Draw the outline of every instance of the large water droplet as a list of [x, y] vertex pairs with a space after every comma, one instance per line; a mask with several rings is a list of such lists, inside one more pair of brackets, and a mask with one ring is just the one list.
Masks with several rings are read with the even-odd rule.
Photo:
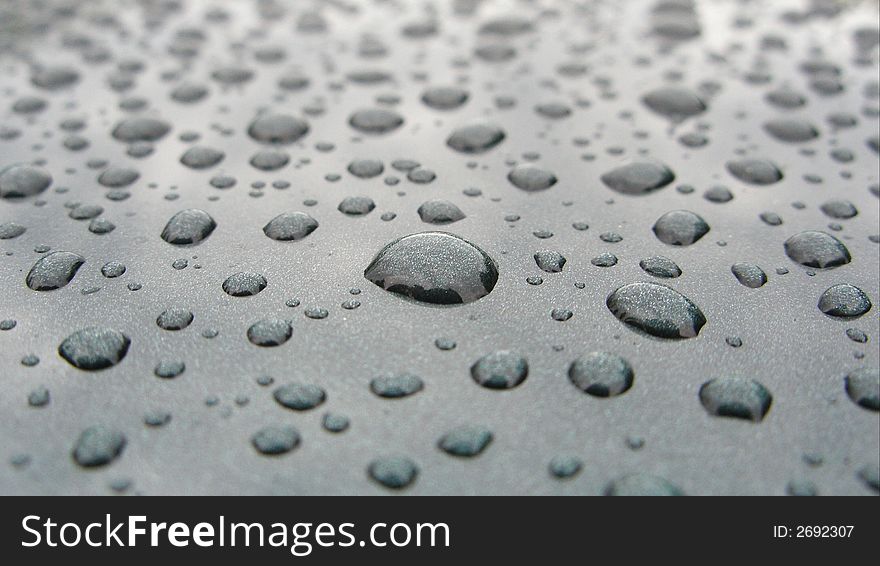
[[424, 386], [423, 381], [417, 376], [412, 374], [405, 373], [401, 374], [390, 374], [377, 377], [370, 381], [370, 388], [376, 395], [386, 398], [400, 398], [412, 395], [422, 390]]
[[122, 432], [116, 429], [101, 425], [86, 428], [78, 438], [73, 450], [73, 459], [80, 465], [84, 467], [95, 467], [108, 464], [120, 456], [126, 444], [126, 437]]
[[390, 456], [376, 459], [368, 466], [368, 473], [371, 478], [385, 487], [393, 489], [402, 489], [412, 484], [415, 480], [418, 474], [418, 467], [411, 459], [399, 456]]
[[785, 252], [791, 260], [806, 266], [817, 268], [829, 268], [847, 264], [852, 260], [847, 248], [840, 240], [824, 232], [816, 231], [803, 231], [789, 238], [784, 244]]
[[14, 164], [0, 170], [0, 198], [11, 199], [18, 199], [33, 196], [46, 190], [52, 184], [52, 177], [47, 171], [35, 166], [24, 164]]
[[443, 225], [454, 223], [465, 218], [465, 214], [454, 204], [445, 200], [431, 200], [420, 205], [417, 211], [422, 221], [430, 224]]
[[279, 455], [289, 452], [297, 447], [300, 443], [300, 435], [295, 427], [288, 425], [280, 426], [268, 426], [261, 429], [252, 436], [251, 442], [256, 450], [265, 455]]
[[280, 214], [267, 223], [263, 228], [265, 235], [274, 240], [282, 241], [301, 240], [318, 228], [318, 222], [308, 214], [300, 212]]
[[674, 120], [682, 120], [689, 117], [700, 114], [706, 110], [706, 104], [697, 94], [688, 89], [677, 87], [663, 87], [648, 92], [642, 99], [643, 103], [654, 112], [668, 117]]
[[752, 158], [746, 158], [727, 162], [726, 166], [727, 170], [736, 178], [746, 183], [757, 185], [769, 185], [780, 181], [783, 177], [781, 170], [773, 163], [769, 160]]
[[824, 291], [819, 300], [818, 307], [822, 312], [828, 315], [838, 317], [857, 317], [862, 315], [869, 311], [872, 306], [871, 302], [867, 295], [859, 288], [848, 284], [839, 284], [831, 287]]
[[109, 328], [101, 327], [89, 327], [75, 332], [67, 337], [59, 347], [59, 353], [64, 359], [77, 368], [85, 370], [98, 370], [107, 368], [117, 364], [125, 357], [131, 341], [125, 334]]
[[848, 374], [845, 379], [845, 388], [848, 396], [855, 403], [865, 408], [875, 411], [880, 411], [880, 368], [869, 368], [865, 367], [853, 371]]
[[492, 389], [511, 389], [521, 384], [528, 375], [528, 364], [525, 358], [514, 352], [505, 350], [501, 350], [485, 355], [471, 366], [471, 376], [479, 385]]
[[250, 342], [258, 346], [265, 347], [269, 347], [278, 346], [288, 341], [292, 334], [292, 327], [288, 321], [280, 319], [263, 319], [250, 326], [247, 332], [247, 336]]
[[239, 272], [228, 277], [224, 282], [222, 286], [223, 290], [229, 295], [235, 297], [254, 296], [267, 287], [267, 282], [264, 276], [258, 273], [246, 272]]
[[814, 125], [807, 121], [799, 119], [783, 118], [768, 121], [763, 125], [766, 132], [778, 140], [790, 143], [799, 143], [813, 140], [819, 136], [818, 131]]
[[482, 250], [473, 244], [455, 235], [441, 232], [424, 232], [403, 237], [388, 244], [378, 253], [364, 272], [365, 278], [386, 290], [423, 302], [438, 304], [470, 303], [492, 292], [498, 278], [498, 271], [495, 262]]
[[675, 246], [685, 246], [693, 244], [703, 237], [711, 229], [704, 219], [695, 213], [685, 210], [675, 210], [664, 214], [654, 223], [653, 230], [658, 239], [667, 244]]
[[403, 117], [397, 113], [393, 111], [382, 109], [365, 109], [354, 112], [349, 119], [349, 124], [355, 129], [361, 132], [369, 134], [382, 134], [390, 132], [396, 129], [402, 125], [404, 121]]
[[209, 236], [216, 227], [216, 223], [208, 213], [199, 209], [186, 209], [175, 214], [167, 223], [161, 234], [162, 239], [173, 245], [180, 245], [197, 244]]
[[289, 409], [300, 411], [310, 410], [322, 404], [326, 399], [326, 394], [324, 390], [315, 384], [291, 383], [278, 387], [273, 393], [274, 399], [281, 405]]
[[469, 154], [478, 154], [483, 153], [493, 148], [499, 144], [505, 139], [506, 135], [503, 129], [493, 123], [485, 122], [480, 122], [455, 129], [447, 140], [447, 145], [458, 152]]
[[75, 252], [57, 251], [48, 254], [37, 261], [30, 270], [26, 278], [27, 286], [33, 290], [42, 291], [58, 289], [67, 285], [73, 278], [86, 259]]
[[475, 425], [465, 425], [456, 428], [448, 432], [439, 440], [438, 445], [444, 452], [454, 456], [471, 458], [478, 455], [486, 449], [493, 440], [493, 434], [489, 429], [483, 426]]
[[268, 114], [257, 117], [248, 127], [248, 135], [255, 140], [262, 143], [284, 145], [294, 143], [306, 135], [309, 131], [308, 122], [292, 116], [281, 114]]
[[623, 194], [635, 196], [642, 196], [667, 186], [675, 179], [674, 173], [665, 165], [658, 163], [645, 161], [632, 163], [618, 167], [602, 175], [601, 180], [606, 186], [615, 191]]
[[768, 280], [765, 272], [757, 265], [743, 262], [732, 265], [731, 271], [738, 281], [743, 285], [750, 288], [758, 288], [764, 285]]
[[508, 179], [515, 187], [528, 192], [532, 192], [545, 190], [551, 187], [557, 183], [557, 178], [553, 172], [531, 165], [524, 165], [516, 167], [509, 172]]
[[632, 283], [619, 288], [610, 294], [606, 302], [608, 308], [619, 320], [654, 336], [662, 338], [691, 338], [697, 335], [706, 322], [706, 318], [698, 307], [686, 297], [677, 291], [667, 286], [654, 283]]
[[163, 137], [170, 131], [171, 127], [167, 122], [158, 119], [145, 117], [136, 117], [123, 120], [116, 125], [111, 135], [118, 140], [128, 143], [141, 142], [151, 142], [159, 140]]
[[653, 256], [640, 261], [639, 265], [647, 273], [656, 277], [665, 278], [675, 278], [681, 276], [682, 272], [678, 265], [670, 259], [660, 256]]
[[568, 372], [569, 378], [574, 385], [584, 392], [597, 397], [609, 397], [619, 395], [630, 389], [633, 383], [634, 375], [632, 368], [628, 362], [620, 356], [609, 352], [594, 352], [577, 358], [571, 365]]
[[699, 398], [706, 411], [715, 416], [731, 417], [759, 422], [764, 418], [772, 403], [772, 394], [760, 383], [751, 379], [735, 377], [714, 379], [703, 384], [699, 392]]

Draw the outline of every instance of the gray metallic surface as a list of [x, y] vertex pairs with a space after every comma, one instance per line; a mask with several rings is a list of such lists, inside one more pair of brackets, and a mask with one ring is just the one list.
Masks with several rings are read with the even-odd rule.
[[[42, 160], [54, 183], [38, 196], [0, 201], [0, 223], [14, 221], [28, 231], [0, 243], [0, 318], [18, 322], [0, 335], [0, 493], [114, 493], [171, 494], [389, 494], [366, 473], [371, 461], [387, 455], [405, 455], [418, 465], [418, 478], [403, 494], [601, 494], [614, 479], [636, 472], [659, 476], [688, 494], [784, 494], [789, 481], [811, 481], [821, 494], [876, 494], [857, 474], [880, 459], [878, 413], [851, 402], [843, 386], [846, 373], [879, 365], [878, 347], [878, 224], [878, 155], [866, 142], [878, 134], [878, 46], [858, 51], [855, 31], [877, 32], [877, 2], [843, 2], [838, 13], [783, 19], [784, 12], [809, 13], [806, 2], [698, 2], [699, 38], [671, 43], [652, 32], [651, 2], [454, 1], [450, 2], [5, 2], [0, 10], [0, 126], [21, 130], [18, 138], [0, 141], [0, 166]], [[364, 270], [384, 245], [407, 234], [438, 229], [454, 233], [484, 250], [498, 265], [499, 281], [488, 295], [465, 305], [425, 305], [387, 292], [364, 278]], [[670, 286], [696, 303], [708, 321], [695, 338], [664, 341], [630, 329], [606, 308], [607, 295], [625, 284], [650, 281]], [[772, 393], [772, 406], [760, 422], [711, 416], [699, 401], [700, 386], [724, 376], [756, 379]], [[311, 129], [297, 144], [279, 146], [292, 160], [279, 171], [257, 171], [248, 161], [263, 146], [247, 135], [248, 125], [263, 110], [304, 118]], [[113, 328], [132, 339], [126, 357], [110, 369], [88, 372], [72, 367], [57, 351], [72, 332], [95, 325]], [[635, 371], [632, 388], [606, 399], [583, 393], [568, 378], [569, 365], [582, 354], [606, 351], [623, 356]], [[805, 268], [786, 257], [782, 242], [804, 230], [828, 231], [846, 244], [853, 261], [831, 270]], [[644, 156], [664, 163], [677, 175], [673, 184], [644, 196], [623, 195], [602, 185], [600, 175]], [[471, 378], [470, 365], [495, 350], [512, 350], [528, 359], [529, 377], [512, 390], [482, 388]], [[38, 246], [77, 253], [87, 259], [66, 287], [34, 292], [24, 280], [39, 257]], [[708, 110], [677, 125], [642, 104], [644, 93], [668, 84], [705, 92]], [[110, 132], [121, 119], [137, 115], [160, 117], [173, 127], [146, 158], [132, 158]], [[120, 457], [106, 466], [84, 469], [71, 456], [82, 431], [97, 424], [120, 430], [127, 439]], [[674, 248], [659, 241], [651, 228], [662, 214], [680, 208], [698, 213], [712, 229], [694, 245]], [[208, 212], [218, 227], [196, 247], [175, 247], [159, 237], [170, 217], [189, 207]], [[506, 139], [482, 155], [462, 155], [445, 144], [453, 129], [488, 118], [505, 130]], [[853, 321], [826, 316], [816, 305], [825, 289], [844, 282], [861, 288], [875, 306]], [[492, 443], [473, 459], [450, 456], [437, 446], [441, 437], [463, 425], [490, 429]], [[748, 185], [730, 175], [724, 163], [743, 156], [773, 159], [786, 176], [771, 186]], [[319, 385], [328, 399], [314, 410], [290, 411], [273, 400], [272, 390], [291, 381]], [[360, 134], [348, 124], [352, 113], [360, 108], [392, 108], [406, 120], [400, 128], [383, 135]], [[311, 214], [320, 226], [300, 241], [272, 241], [262, 229], [281, 212]], [[140, 171], [126, 201], [108, 201], [91, 159]], [[264, 426], [295, 426], [300, 445], [286, 455], [266, 456], [255, 451], [250, 438]], [[827, 97], [812, 90], [800, 64], [809, 60], [831, 61], [842, 69], [843, 92]], [[765, 122], [784, 116], [805, 117], [821, 134], [800, 145], [778, 141], [762, 129]], [[69, 65], [82, 75], [76, 85], [50, 92], [30, 84], [30, 63]], [[226, 152], [222, 163], [200, 171], [180, 165], [183, 132], [198, 132], [200, 144]], [[263, 318], [292, 320], [292, 338], [280, 346], [262, 349], [247, 340], [247, 328]], [[425, 388], [406, 398], [384, 399], [370, 391], [371, 379], [389, 373], [421, 376]], [[547, 191], [522, 192], [506, 179], [512, 165], [531, 161], [559, 178]], [[100, 204], [117, 229], [99, 236], [68, 216], [70, 203]], [[468, 90], [469, 100], [455, 110], [432, 110], [420, 100], [425, 87], [452, 85]], [[439, 228], [420, 220], [418, 206], [436, 198], [458, 205], [466, 218]], [[269, 285], [255, 296], [229, 297], [221, 285], [238, 271], [263, 274]], [[482, 24], [510, 14], [532, 23], [534, 30], [507, 38], [477, 33]], [[178, 29], [200, 29], [206, 36], [194, 58], [175, 57], [168, 49]], [[763, 100], [768, 91], [787, 85], [808, 97], [804, 108], [783, 111]], [[661, 280], [644, 273], [638, 262], [655, 254], [675, 260], [684, 275]], [[730, 268], [741, 261], [756, 264], [768, 274], [769, 282], [756, 290], [739, 283]], [[397, 159], [412, 159], [438, 175], [430, 184], [415, 184], [390, 166]], [[155, 324], [160, 313], [175, 306], [191, 310], [194, 322], [181, 331], [165, 331]], [[126, 93], [109, 89], [107, 78], [129, 60], [144, 64]], [[89, 148], [67, 151], [61, 121], [83, 118]], [[81, 34], [110, 52], [106, 63], [83, 63], [83, 50], [63, 42]], [[182, 81], [203, 84], [210, 94], [194, 105], [175, 102], [168, 93]], [[210, 74], [231, 64], [254, 70], [251, 81], [224, 88]], [[554, 479], [547, 466], [557, 456], [578, 456], [584, 468], [570, 479]], [[472, 55], [484, 43], [516, 46], [516, 58], [496, 64]], [[345, 169], [355, 159], [382, 159], [386, 171], [373, 179], [359, 179]], [[819, 207], [834, 197], [852, 201], [859, 215], [847, 220], [830, 219]], [[358, 218], [336, 210], [344, 197], [372, 197], [377, 209]], [[541, 272], [532, 256], [540, 250], [559, 251], [568, 260], [560, 273]], [[11, 111], [14, 101], [30, 94], [47, 100], [48, 108], [29, 117]], [[308, 88], [289, 93], [276, 87], [279, 77], [292, 69], [311, 79]], [[365, 32], [387, 45], [385, 57], [361, 58], [357, 47]], [[439, 31], [429, 38], [408, 38], [401, 30], [434, 15]], [[347, 73], [383, 69], [393, 79], [373, 86], [350, 81]], [[153, 375], [162, 360], [183, 360], [186, 370], [173, 380]], [[305, 13], [321, 13], [327, 30], [305, 34], [296, 24]], [[325, 412], [348, 416], [350, 428], [334, 435], [321, 426]], [[566, 104], [572, 115], [550, 120], [533, 109], [549, 101]], [[722, 205], [702, 198], [705, 189], [728, 186], [735, 199]], [[253, 54], [265, 46], [284, 49], [284, 61], [261, 63]], [[835, 130], [826, 118], [842, 111], [858, 117], [856, 126]], [[702, 148], [687, 148], [677, 137], [701, 130], [711, 141]], [[172, 414], [167, 426], [145, 427], [144, 414], [155, 409]], [[42, 385], [51, 393], [47, 406], [30, 407], [27, 396]], [[110, 260], [126, 264], [122, 277], [105, 278], [100, 268]], [[236, 177], [237, 185], [223, 191], [208, 184], [219, 173]], [[615, 267], [596, 267], [590, 260], [605, 251], [618, 257]], [[143, 110], [125, 111], [119, 101], [136, 96], [147, 101]], [[582, 77], [559, 73], [564, 62], [588, 66]], [[828, 154], [834, 148], [849, 149], [855, 160], [841, 164]], [[768, 34], [785, 39], [786, 51], [761, 46]], [[758, 218], [765, 210], [780, 214], [784, 224], [772, 227]], [[847, 338], [848, 327], [867, 333], [866, 344]], [[769, 75], [764, 85], [745, 80], [756, 69]], [[311, 306], [329, 310], [324, 320], [305, 316]], [[564, 323], [550, 317], [555, 308], [574, 312]], [[451, 351], [434, 346], [438, 337], [456, 341]], [[624, 237], [614, 244], [598, 238], [609, 231]], [[516, 99], [513, 107], [495, 104], [501, 95]], [[362, 303], [356, 310], [339, 306], [352, 298]], [[32, 368], [21, 363], [28, 354], [40, 358]], [[377, 98], [392, 95], [400, 102], [383, 105]], [[262, 19], [258, 8], [280, 10]]]

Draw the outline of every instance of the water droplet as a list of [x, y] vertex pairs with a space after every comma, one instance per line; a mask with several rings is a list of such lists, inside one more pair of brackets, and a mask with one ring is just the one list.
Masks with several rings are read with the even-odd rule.
[[613, 254], [606, 252], [604, 252], [591, 259], [591, 264], [598, 267], [612, 267], [618, 263], [618, 258]]
[[422, 390], [424, 386], [423, 381], [416, 375], [404, 373], [405, 374], [390, 374], [377, 377], [370, 381], [370, 388], [372, 392], [381, 397], [388, 398], [400, 398], [412, 395]]
[[674, 181], [675, 175], [668, 167], [660, 163], [644, 161], [645, 162], [634, 162], [614, 169], [602, 175], [601, 180], [608, 188], [623, 194], [635, 196], [643, 196], [666, 186]]
[[486, 122], [478, 122], [455, 129], [448, 138], [446, 143], [451, 148], [461, 153], [470, 154], [479, 154], [487, 152], [502, 142], [506, 136], [504, 130], [494, 123]]
[[785, 253], [790, 259], [807, 267], [822, 268], [830, 268], [846, 264], [852, 260], [847, 248], [840, 240], [824, 232], [816, 231], [803, 231], [789, 238], [784, 244]]
[[158, 377], [166, 379], [170, 379], [175, 378], [182, 374], [185, 370], [185, 366], [184, 362], [177, 360], [163, 360], [158, 363], [154, 369], [154, 374]]
[[291, 451], [297, 447], [300, 443], [300, 435], [295, 427], [288, 425], [281, 426], [267, 426], [261, 429], [252, 436], [251, 442], [255, 449], [262, 454], [267, 455], [280, 455]]
[[457, 87], [432, 87], [425, 90], [421, 97], [422, 102], [429, 107], [438, 110], [453, 110], [458, 108], [465, 104], [469, 97], [468, 91]]
[[539, 251], [534, 254], [534, 258], [537, 265], [540, 269], [546, 272], [551, 273], [561, 272], [567, 260], [563, 255], [557, 252], [544, 250], [545, 251]]
[[109, 328], [101, 327], [89, 327], [70, 334], [60, 345], [58, 350], [60, 355], [73, 366], [80, 369], [92, 371], [108, 368], [117, 364], [125, 357], [131, 341], [125, 334]]
[[310, 410], [322, 404], [326, 399], [326, 394], [324, 390], [317, 385], [297, 383], [291, 383], [278, 387], [273, 393], [274, 399], [281, 405], [289, 409], [300, 411]]
[[228, 277], [224, 282], [222, 286], [223, 290], [229, 295], [235, 297], [252, 296], [257, 294], [261, 291], [266, 288], [267, 284], [265, 277], [258, 273], [246, 272], [239, 272]]
[[703, 237], [711, 229], [703, 218], [692, 212], [685, 210], [676, 210], [665, 213], [655, 223], [652, 229], [659, 240], [669, 245], [678, 246], [685, 246], [693, 244]]
[[267, 223], [263, 228], [265, 235], [274, 240], [281, 241], [301, 240], [318, 228], [318, 222], [308, 214], [300, 212], [294, 212], [292, 213], [283, 213], [277, 216]]
[[331, 413], [327, 413], [323, 416], [322, 425], [328, 432], [337, 433], [343, 432], [349, 428], [350, 424], [349, 418], [343, 415]]
[[657, 113], [677, 121], [703, 113], [707, 108], [705, 102], [695, 93], [688, 89], [677, 87], [661, 87], [647, 93], [642, 99], [643, 103], [653, 111]]
[[490, 293], [498, 280], [498, 271], [494, 261], [480, 248], [454, 235], [440, 232], [424, 232], [403, 237], [388, 244], [379, 252], [364, 272], [365, 278], [388, 291], [408, 297], [418, 301], [436, 304], [452, 304], [472, 302]]
[[775, 164], [770, 161], [764, 159], [746, 158], [727, 162], [726, 167], [730, 174], [743, 182], [756, 185], [770, 185], [782, 180], [783, 174]]
[[46, 190], [52, 183], [52, 176], [42, 168], [25, 164], [15, 164], [0, 169], [0, 198], [9, 199], [20, 199], [36, 195]]
[[126, 143], [143, 142], [151, 142], [159, 140], [163, 137], [170, 131], [171, 127], [167, 122], [154, 118], [138, 117], [123, 120], [116, 125], [111, 135], [118, 140]]
[[182, 164], [193, 169], [202, 169], [209, 168], [221, 162], [225, 157], [225, 153], [219, 150], [203, 146], [195, 146], [190, 148], [181, 156], [180, 161]]
[[249, 341], [257, 346], [266, 347], [278, 346], [287, 342], [292, 335], [292, 327], [288, 321], [280, 319], [264, 319], [255, 323], [248, 328], [247, 335]]
[[531, 165], [524, 165], [516, 167], [510, 171], [507, 178], [515, 187], [528, 192], [532, 192], [545, 190], [551, 187], [557, 183], [557, 177], [550, 171]]
[[158, 317], [156, 321], [157, 325], [164, 330], [173, 331], [181, 330], [189, 326], [192, 322], [194, 318], [192, 312], [184, 308], [171, 308], [162, 312]]
[[653, 276], [663, 278], [675, 278], [681, 276], [682, 272], [678, 265], [673, 261], [667, 258], [660, 256], [653, 256], [640, 261], [639, 265], [644, 271]]
[[167, 223], [161, 234], [162, 239], [173, 245], [182, 245], [197, 244], [208, 237], [216, 227], [216, 223], [208, 213], [198, 209], [186, 209], [175, 214]]
[[706, 322], [706, 318], [698, 307], [686, 297], [672, 288], [654, 283], [632, 283], [619, 288], [610, 294], [606, 302], [608, 308], [619, 320], [651, 335], [662, 338], [691, 338], [697, 335]]
[[821, 211], [831, 218], [840, 219], [847, 219], [855, 217], [858, 213], [858, 211], [854, 204], [847, 200], [843, 199], [833, 199], [828, 201], [827, 201], [820, 206]]
[[26, 283], [29, 288], [38, 291], [45, 291], [59, 289], [67, 285], [71, 281], [85, 261], [85, 258], [75, 253], [63, 251], [56, 251], [43, 256], [33, 265], [26, 278]]
[[715, 416], [730, 417], [760, 422], [769, 410], [772, 402], [772, 395], [762, 384], [752, 379], [731, 377], [709, 380], [700, 387], [699, 398], [706, 411]]
[[766, 274], [759, 266], [749, 263], [737, 263], [731, 266], [731, 271], [738, 281], [744, 286], [755, 289], [763, 286], [768, 280]]
[[25, 227], [14, 222], [4, 222], [0, 224], [0, 240], [6, 240], [15, 238], [22, 235], [26, 232], [26, 227]]
[[384, 134], [393, 131], [402, 125], [404, 121], [403, 117], [397, 113], [389, 110], [381, 109], [365, 109], [354, 112], [349, 119], [349, 123], [354, 129], [367, 134]]
[[454, 204], [448, 201], [442, 200], [433, 200], [424, 202], [418, 209], [418, 213], [422, 221], [427, 223], [439, 225], [451, 224], [465, 218], [465, 214]]
[[819, 133], [815, 126], [809, 122], [801, 119], [783, 118], [767, 121], [764, 126], [765, 131], [777, 140], [789, 143], [800, 143], [810, 141], [818, 137]]
[[295, 143], [307, 134], [310, 128], [306, 121], [284, 114], [266, 114], [256, 118], [248, 127], [248, 135], [260, 143], [285, 145]]
[[561, 479], [571, 478], [581, 471], [583, 463], [580, 458], [573, 456], [566, 456], [556, 456], [551, 459], [549, 465], [549, 470], [552, 476]]
[[494, 438], [492, 433], [487, 427], [476, 425], [466, 425], [455, 428], [442, 436], [437, 445], [445, 452], [451, 455], [461, 457], [475, 457], [485, 450]]
[[375, 209], [375, 203], [371, 198], [364, 196], [353, 196], [351, 197], [347, 197], [341, 201], [337, 208], [341, 212], [350, 216], [361, 216], [369, 214], [373, 210]]
[[525, 358], [511, 351], [501, 350], [485, 355], [471, 366], [471, 376], [478, 384], [491, 389], [511, 389], [521, 384], [526, 378], [528, 374], [528, 364]]
[[880, 411], [880, 369], [876, 368], [869, 368], [865, 367], [850, 372], [845, 378], [845, 388], [848, 396], [855, 403], [867, 409], [875, 411]]
[[840, 317], [857, 317], [866, 313], [872, 307], [872, 303], [863, 291], [857, 287], [847, 284], [838, 284], [829, 288], [821, 295], [818, 305], [819, 309], [824, 313], [831, 316]]
[[631, 388], [634, 377], [634, 373], [629, 363], [619, 355], [607, 352], [594, 352], [580, 357], [571, 364], [568, 373], [570, 381], [579, 389], [595, 397], [607, 397], [616, 396], [624, 393]]
[[418, 468], [416, 464], [408, 458], [399, 456], [389, 456], [376, 459], [369, 464], [368, 473], [371, 478], [385, 487], [392, 489], [402, 489], [412, 484], [415, 480], [418, 474]]
[[360, 159], [351, 162], [347, 168], [350, 173], [355, 176], [362, 179], [369, 179], [379, 176], [384, 170], [384, 165], [381, 161], [373, 159]]
[[126, 437], [121, 431], [102, 425], [97, 425], [85, 429], [78, 438], [74, 447], [73, 456], [76, 463], [84, 467], [96, 467], [108, 464], [120, 456], [126, 444]]

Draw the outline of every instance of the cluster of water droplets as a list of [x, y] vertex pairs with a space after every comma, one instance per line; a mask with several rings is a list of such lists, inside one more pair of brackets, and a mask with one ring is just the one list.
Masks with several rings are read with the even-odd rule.
[[[1, 11], [0, 59], [4, 69], [0, 122], [0, 286], [0, 346], [14, 376], [4, 408], [28, 416], [6, 434], [51, 427], [80, 468], [122, 467], [132, 480], [109, 475], [108, 485], [174, 492], [171, 479], [153, 480], [125, 462], [126, 451], [158, 471], [174, 451], [192, 451], [190, 465], [231, 466], [230, 481], [270, 486], [288, 452], [310, 461], [279, 489], [329, 489], [320, 476], [345, 477], [320, 463], [333, 457], [357, 459], [362, 479], [392, 489], [456, 490], [455, 466], [484, 465], [519, 487], [539, 468], [549, 491], [571, 489], [583, 480], [593, 493], [671, 495], [703, 489], [677, 481], [661, 450], [634, 466], [628, 452], [648, 452], [677, 436], [677, 418], [687, 423], [688, 465], [718, 469], [700, 447], [723, 444], [762, 422], [813, 410], [858, 439], [858, 454], [844, 454], [832, 439], [817, 446], [853, 470], [838, 486], [796, 478], [778, 489], [798, 494], [878, 488], [876, 428], [880, 397], [877, 365], [879, 83], [876, 77], [880, 31], [862, 8], [780, 5], [764, 13], [746, 5], [719, 10], [688, 0], [598, 6], [468, 1], [403, 5], [363, 2], [290, 5], [270, 0], [250, 3], [178, 2], [116, 13], [110, 2]], [[16, 438], [5, 443], [12, 469], [55, 467], [69, 457]], [[752, 464], [748, 459], [729, 463], [730, 476], [704, 482], [718, 487]], [[155, 429], [170, 429], [214, 450], [206, 452]], [[237, 462], [229, 465], [215, 448], [233, 443]], [[76, 471], [66, 470], [54, 481], [77, 487]], [[618, 438], [614, 450], [585, 437]], [[34, 489], [21, 473], [5, 483]], [[812, 21], [826, 34], [810, 41]], [[767, 446], [753, 446], [771, 467]], [[808, 433], [791, 450], [807, 451]]]

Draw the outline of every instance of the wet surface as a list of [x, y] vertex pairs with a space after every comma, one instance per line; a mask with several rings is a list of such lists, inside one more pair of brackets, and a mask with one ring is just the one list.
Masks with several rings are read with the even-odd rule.
[[880, 453], [878, 354], [880, 39], [877, 2], [698, 2], [404, 1], [250, 2], [174, 1], [76, 2], [5, 2], [0, 9], [0, 491], [4, 493], [275, 494], [877, 494]]

